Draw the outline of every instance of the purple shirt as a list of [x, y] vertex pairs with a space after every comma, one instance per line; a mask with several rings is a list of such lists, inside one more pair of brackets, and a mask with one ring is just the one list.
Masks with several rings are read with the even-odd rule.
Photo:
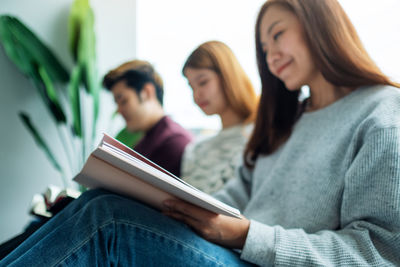
[[139, 153], [168, 171], [179, 177], [180, 175], [181, 161], [184, 150], [187, 144], [192, 141], [193, 137], [190, 133], [167, 116], [164, 116], [161, 120], [154, 125], [150, 130], [146, 132], [144, 136], [134, 148]]

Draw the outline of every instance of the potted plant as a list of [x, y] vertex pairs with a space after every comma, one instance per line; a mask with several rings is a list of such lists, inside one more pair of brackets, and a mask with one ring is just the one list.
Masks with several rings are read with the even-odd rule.
[[[10, 15], [0, 15], [0, 41], [4, 48], [6, 54], [22, 73], [30, 79], [40, 96], [53, 121], [68, 161], [69, 168], [73, 171], [80, 169], [93, 147], [96, 134], [96, 128], [99, 112], [99, 94], [101, 88], [97, 71], [96, 63], [94, 23], [94, 16], [88, 0], [75, 0], [72, 5], [68, 23], [70, 52], [74, 63], [72, 69], [68, 69], [55, 55], [32, 31], [17, 18]], [[40, 132], [26, 111], [21, 111], [18, 115], [38, 145], [44, 152], [56, 170], [60, 173], [65, 188], [68, 187], [68, 180], [66, 176], [65, 167], [52, 152], [50, 144]]]

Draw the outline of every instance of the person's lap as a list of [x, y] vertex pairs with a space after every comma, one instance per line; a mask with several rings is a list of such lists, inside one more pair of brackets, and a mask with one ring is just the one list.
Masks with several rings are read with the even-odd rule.
[[4, 263], [26, 263], [40, 265], [62, 264], [69, 265], [103, 265], [109, 261], [119, 265], [134, 266], [162, 265], [169, 266], [224, 266], [247, 265], [241, 261], [237, 253], [206, 241], [197, 235], [185, 225], [163, 215], [154, 209], [133, 200], [102, 190], [92, 190], [85, 193], [47, 223], [19, 247], [4, 259]]

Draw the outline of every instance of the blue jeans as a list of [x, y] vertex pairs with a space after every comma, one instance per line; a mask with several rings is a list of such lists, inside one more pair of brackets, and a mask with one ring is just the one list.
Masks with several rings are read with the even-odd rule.
[[43, 226], [5, 258], [0, 262], [0, 266], [112, 266], [246, 266], [250, 264], [240, 260], [239, 255], [233, 251], [209, 242], [200, 237], [184, 224], [172, 219], [149, 207], [137, 201], [102, 190], [91, 190], [86, 192]]

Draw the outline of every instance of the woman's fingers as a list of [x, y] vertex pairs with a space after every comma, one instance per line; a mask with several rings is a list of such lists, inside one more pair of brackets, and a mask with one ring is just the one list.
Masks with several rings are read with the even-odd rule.
[[166, 215], [183, 222], [189, 226], [200, 235], [204, 238], [212, 242], [229, 247], [236, 248], [242, 248], [246, 238], [250, 222], [245, 218], [239, 219], [216, 214], [204, 209], [183, 201], [177, 200], [167, 200], [163, 202], [165, 209], [163, 212]]
[[181, 213], [173, 211], [164, 211], [163, 214], [183, 222], [196, 230], [199, 225], [199, 221], [191, 217]]
[[199, 221], [207, 220], [213, 217], [217, 216], [217, 214], [211, 212], [199, 207], [193, 205], [183, 201], [175, 200], [167, 200], [163, 202], [164, 205], [168, 211], [174, 211], [185, 215], [192, 218], [193, 219]]
[[204, 209], [182, 201], [172, 200], [168, 200], [164, 202], [164, 206], [168, 209], [162, 213], [166, 215], [185, 223], [194, 229], [198, 233], [202, 236], [207, 239], [214, 238], [215, 232], [215, 221], [218, 216], [219, 215]]

